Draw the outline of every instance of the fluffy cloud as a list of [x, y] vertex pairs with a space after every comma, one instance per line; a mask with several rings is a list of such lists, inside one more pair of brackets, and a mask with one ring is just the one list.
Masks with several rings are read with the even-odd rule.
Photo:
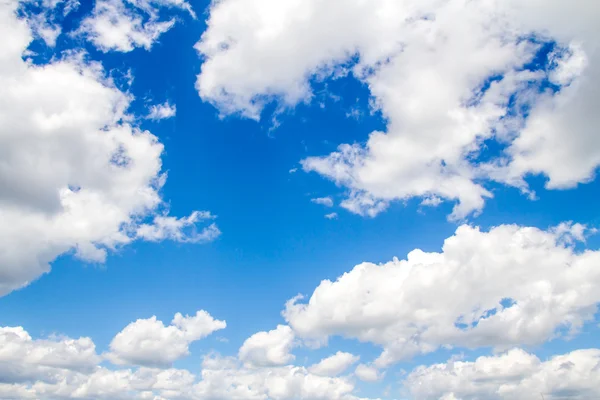
[[311, 202], [322, 205], [326, 207], [332, 207], [334, 203], [333, 204], [333, 200], [331, 197], [327, 196], [328, 197], [315, 198], [311, 199]]
[[95, 346], [90, 338], [71, 339], [69, 338], [55, 337], [48, 339], [33, 340], [29, 334], [21, 327], [0, 327], [0, 382], [18, 382], [29, 380], [52, 381], [56, 370], [90, 371], [94, 369], [100, 358], [96, 353]]
[[174, 18], [161, 19], [162, 8], [177, 8], [188, 11], [195, 19], [195, 15], [188, 2], [181, 0], [96, 0], [92, 14], [83, 21], [79, 31], [99, 49], [106, 52], [111, 50], [123, 52], [128, 52], [137, 47], [142, 47], [149, 50], [162, 34], [171, 29], [176, 22]]
[[140, 319], [130, 324], [117, 334], [110, 344], [110, 352], [106, 355], [113, 363], [148, 366], [168, 366], [177, 359], [189, 354], [189, 346], [191, 342], [199, 340], [218, 330], [225, 329], [226, 321], [215, 320], [207, 311], [202, 310], [197, 312], [195, 316], [187, 316], [177, 313], [169, 326], [166, 326], [154, 316], [148, 319]]
[[283, 313], [286, 319], [299, 337], [323, 340], [332, 335], [339, 335], [377, 344], [385, 349], [374, 365], [381, 367], [416, 354], [431, 352], [442, 346], [509, 348], [516, 345], [542, 343], [548, 339], [566, 333], [574, 334], [585, 322], [593, 319], [600, 297], [600, 251], [575, 251], [575, 242], [584, 239], [585, 227], [577, 224], [563, 224], [546, 231], [533, 228], [505, 225], [494, 228], [488, 232], [466, 225], [459, 227], [454, 236], [445, 240], [441, 253], [428, 253], [418, 250], [411, 251], [405, 260], [396, 259], [383, 265], [362, 263], [333, 282], [325, 279], [314, 291], [306, 304], [295, 298], [289, 301]]
[[162, 104], [152, 105], [149, 110], [149, 112], [146, 118], [156, 121], [164, 119], [173, 118], [176, 114], [176, 106], [171, 104], [167, 101]]
[[199, 397], [208, 399], [223, 398], [236, 400], [257, 399], [290, 400], [294, 399], [353, 400], [357, 398], [351, 394], [354, 388], [353, 383], [346, 378], [339, 378], [320, 376], [312, 374], [302, 367], [290, 366], [248, 369], [237, 365], [235, 359], [223, 359], [219, 357], [210, 357], [204, 360], [202, 375], [202, 380], [195, 388]]
[[374, 382], [382, 379], [383, 375], [378, 369], [372, 366], [367, 365], [363, 364], [359, 364], [355, 370], [355, 374], [360, 380], [368, 382]]
[[320, 361], [320, 362], [311, 366], [308, 370], [312, 373], [317, 375], [332, 376], [338, 375], [346, 370], [351, 365], [357, 362], [361, 358], [350, 353], [338, 351], [337, 353]]
[[[415, 197], [455, 201], [452, 217], [458, 220], [482, 209], [486, 198], [492, 195], [483, 184], [490, 179], [529, 190], [524, 178], [531, 173], [548, 176], [547, 188], [566, 188], [592, 179], [600, 158], [597, 130], [600, 72], [598, 24], [600, 9], [590, 1], [490, 0], [471, 2], [462, 0], [390, 1], [329, 1], [223, 0], [212, 4], [207, 29], [196, 47], [204, 59], [196, 84], [201, 97], [215, 105], [224, 114], [236, 113], [258, 120], [265, 104], [275, 99], [288, 108], [312, 98], [310, 79], [322, 80], [348, 73], [368, 85], [375, 106], [389, 122], [384, 132], [371, 132], [367, 144], [341, 144], [337, 151], [325, 156], [304, 159], [303, 170], [316, 172], [348, 189], [348, 197], [341, 205], [354, 213], [373, 216], [387, 208], [390, 201]], [[497, 154], [485, 153], [485, 141], [493, 141], [506, 149]], [[540, 43], [553, 45], [555, 50], [545, 56]], [[530, 62], [538, 56], [548, 58], [543, 66]]]
[[244, 342], [239, 351], [239, 359], [250, 365], [259, 366], [274, 366], [286, 364], [294, 360], [294, 356], [290, 352], [294, 344], [295, 335], [290, 327], [286, 325], [279, 325], [276, 329], [266, 332], [259, 332], [251, 336]]
[[[12, 39], [0, 44], [0, 84], [3, 88], [0, 104], [0, 217], [3, 222], [0, 228], [0, 296], [24, 286], [50, 270], [50, 264], [58, 255], [71, 251], [83, 261], [103, 262], [108, 251], [148, 236], [147, 232], [163, 233], [164, 238], [182, 238], [177, 231], [180, 227], [188, 229], [198, 215], [180, 220], [174, 219], [167, 230], [162, 216], [156, 218], [154, 230], [146, 228], [137, 236], [138, 226], [165, 207], [159, 192], [167, 176], [161, 172], [162, 145], [152, 133], [140, 129], [131, 123], [134, 117], [126, 112], [133, 97], [118, 88], [112, 80], [106, 77], [101, 65], [87, 60], [85, 55], [71, 52], [64, 57], [57, 56], [48, 64], [38, 65], [23, 57], [33, 36], [27, 20], [16, 17], [20, 2], [12, 0], [0, 3], [0, 33]], [[203, 237], [215, 238], [216, 228], [210, 228]]]
[[564, 355], [554, 356], [550, 360], [543, 362], [533, 355], [519, 349], [515, 349], [499, 356], [481, 357], [473, 362], [451, 361], [447, 363], [419, 367], [409, 374], [404, 383], [406, 389], [414, 400], [438, 399], [451, 400], [481, 399], [498, 400], [503, 399], [528, 400], [533, 398], [558, 399], [588, 399], [600, 397], [600, 349], [577, 350]]
[[[292, 365], [267, 367], [245, 366], [239, 359], [212, 354], [204, 357], [199, 377], [184, 369], [158, 368], [111, 369], [98, 365], [100, 358], [96, 353], [92, 340], [88, 338], [72, 339], [64, 337], [52, 337], [48, 339], [34, 339], [21, 327], [0, 327], [0, 396], [4, 399], [152, 399], [156, 400], [173, 399], [203, 400], [220, 399], [244, 400], [253, 399], [293, 400], [297, 399], [358, 400], [354, 393], [354, 384], [350, 377], [334, 377], [326, 375], [340, 373], [358, 358], [349, 354], [340, 352], [308, 369]], [[479, 398], [491, 399], [529, 399], [534, 394], [541, 394], [547, 399], [581, 399], [596, 398], [600, 393], [600, 349], [579, 350], [544, 361], [519, 349], [513, 349], [503, 354], [479, 358], [472, 362], [451, 360], [446, 363], [416, 367], [403, 381], [403, 387], [409, 397], [418, 400], [436, 399], [457, 400]], [[381, 378], [376, 369], [360, 364], [354, 373], [361, 379], [371, 381]], [[178, 324], [190, 330], [201, 330], [192, 319], [179, 316]], [[326, 366], [317, 372], [317, 366]]]
[[[156, 400], [173, 399], [202, 400], [221, 399], [244, 400], [253, 399], [294, 400], [298, 399], [347, 400], [359, 400], [353, 395], [354, 383], [347, 378], [337, 378], [313, 374], [305, 368], [291, 365], [272, 367], [247, 367], [235, 358], [212, 355], [204, 357], [201, 373], [198, 377], [186, 370], [170, 368], [163, 369], [157, 368], [111, 369], [97, 365], [101, 358], [96, 355], [93, 342], [88, 337], [75, 340], [67, 338], [56, 338], [48, 340], [34, 340], [20, 327], [2, 327], [0, 331], [0, 397], [4, 399], [111, 399], [152, 399]], [[198, 321], [207, 320], [206, 316], [182, 317], [179, 313], [172, 322], [177, 328], [195, 336], [207, 334], [207, 324]], [[173, 349], [174, 342], [161, 341], [163, 346]], [[139, 326], [139, 320], [130, 326]], [[164, 350], [155, 348], [159, 352]]]
[[102, 367], [97, 367], [91, 372], [87, 373], [64, 370], [54, 370], [52, 381], [39, 381], [0, 384], [0, 394], [3, 399], [35, 399], [39, 400], [62, 399], [104, 399], [109, 400], [146, 399], [163, 400], [169, 398], [182, 398], [193, 399], [190, 395], [195, 376], [186, 370], [168, 369], [163, 370], [159, 369], [141, 368], [134, 370], [130, 369], [112, 370]]

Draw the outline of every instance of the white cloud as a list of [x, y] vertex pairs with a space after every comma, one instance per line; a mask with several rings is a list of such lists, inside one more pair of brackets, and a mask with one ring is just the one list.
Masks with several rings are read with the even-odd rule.
[[195, 15], [188, 2], [181, 0], [97, 0], [91, 15], [82, 22], [79, 32], [84, 35], [99, 49], [105, 52], [112, 50], [123, 52], [128, 52], [137, 47], [142, 47], [149, 50], [161, 35], [173, 27], [176, 21], [173, 17], [165, 20], [160, 18], [161, 8], [175, 8], [187, 10], [195, 19]]
[[338, 218], [338, 214], [334, 212], [332, 213], [327, 214], [326, 213], [325, 218], [331, 220], [336, 219]]
[[553, 337], [576, 333], [584, 322], [592, 320], [600, 299], [600, 251], [575, 252], [573, 242], [582, 238], [583, 225], [562, 224], [556, 228], [545, 231], [534, 228], [505, 225], [494, 228], [487, 232], [465, 225], [458, 228], [454, 236], [446, 239], [441, 253], [427, 253], [417, 249], [410, 252], [405, 260], [395, 260], [381, 265], [362, 263], [333, 281], [323, 280], [305, 304], [297, 297], [288, 302], [283, 314], [297, 336], [321, 341], [334, 334], [376, 344], [384, 349], [374, 366], [383, 367], [416, 354], [432, 352], [441, 346], [456, 346], [469, 348], [492, 347], [500, 350], [514, 346], [539, 344]]
[[[164, 369], [154, 368], [112, 369], [96, 365], [100, 360], [96, 354], [93, 342], [88, 338], [77, 339], [59, 338], [47, 340], [34, 340], [20, 327], [1, 327], [0, 332], [0, 397], [4, 399], [33, 399], [42, 400], [74, 398], [107, 400], [146, 399], [161, 400], [172, 399], [207, 400], [220, 399], [243, 400], [255, 399], [292, 400], [301, 399], [320, 400], [359, 400], [353, 395], [354, 385], [350, 379], [315, 375], [304, 368], [291, 365], [272, 367], [246, 367], [237, 359], [212, 355], [204, 357], [201, 373], [198, 377], [186, 370], [170, 368]], [[187, 331], [194, 335], [207, 332], [205, 324], [198, 325], [197, 317], [185, 318], [180, 315], [175, 317], [174, 323], [179, 329]], [[166, 351], [173, 343], [162, 342], [166, 348], [157, 348], [156, 352]], [[153, 347], [155, 343], [151, 338], [148, 347]]]
[[102, 367], [97, 367], [90, 373], [62, 370], [56, 370], [52, 372], [53, 381], [45, 381], [21, 382], [10, 384], [0, 383], [0, 395], [4, 399], [34, 399], [38, 400], [63, 399], [91, 399], [114, 400], [142, 399], [165, 400], [173, 397], [192, 399], [195, 376], [186, 370], [140, 368], [136, 370], [128, 369], [113, 370]]
[[24, 1], [20, 3], [25, 5], [22, 11], [28, 20], [28, 23], [33, 34], [36, 38], [40, 38], [45, 42], [47, 46], [52, 47], [56, 45], [57, 38], [62, 34], [62, 28], [60, 20], [79, 7], [79, 0], [39, 0], [37, 1]]
[[439, 197], [435, 196], [431, 196], [424, 199], [421, 203], [422, 206], [436, 207], [442, 203], [442, 201]]
[[[391, 201], [415, 197], [457, 202], [451, 217], [457, 220], [482, 210], [486, 199], [492, 195], [483, 185], [489, 178], [528, 190], [523, 178], [529, 174], [542, 174], [549, 177], [548, 188], [566, 188], [591, 179], [600, 161], [600, 147], [597, 133], [600, 74], [599, 8], [590, 1], [494, 0], [471, 2], [462, 0], [390, 1], [330, 1], [224, 0], [212, 4], [207, 28], [196, 47], [204, 59], [196, 85], [201, 97], [215, 105], [224, 114], [236, 113], [258, 120], [265, 104], [276, 98], [284, 108], [312, 99], [310, 79], [322, 80], [348, 73], [368, 85], [375, 106], [388, 121], [384, 132], [371, 132], [367, 144], [342, 144], [336, 152], [322, 157], [310, 157], [301, 162], [305, 170], [316, 172], [348, 189], [349, 198], [341, 205], [356, 213], [372, 217], [386, 208]], [[557, 41], [553, 67], [530, 71], [522, 67], [535, 57], [540, 47], [525, 37]], [[483, 151], [485, 139], [507, 144], [507, 150], [481, 166], [476, 157]], [[512, 100], [531, 109], [530, 115], [512, 115]], [[538, 89], [548, 78], [560, 90], [555, 94]], [[493, 76], [495, 81], [485, 87]]]
[[294, 356], [290, 352], [295, 343], [294, 342], [295, 337], [294, 333], [290, 327], [286, 325], [278, 325], [276, 329], [266, 332], [259, 332], [254, 334], [245, 341], [239, 350], [239, 359], [251, 366], [275, 366], [287, 364], [294, 360]]
[[367, 365], [363, 364], [359, 364], [355, 370], [354, 374], [362, 381], [370, 382], [374, 382], [383, 379], [383, 373], [380, 373], [378, 369], [372, 366]]
[[[4, 89], [0, 101], [0, 160], [0, 221], [0, 296], [26, 285], [50, 270], [50, 263], [59, 255], [75, 250], [75, 256], [87, 261], [103, 262], [108, 250], [114, 250], [134, 240], [140, 223], [166, 207], [159, 192], [167, 176], [161, 172], [161, 155], [164, 147], [153, 134], [129, 123], [134, 117], [127, 112], [132, 97], [118, 89], [112, 80], [107, 78], [100, 64], [88, 61], [83, 53], [70, 53], [62, 58], [58, 55], [49, 64], [37, 65], [22, 58], [33, 37], [27, 20], [17, 18], [18, 1], [0, 3], [0, 33], [12, 39], [0, 44], [0, 85]], [[178, 236], [172, 229], [167, 237]]]
[[149, 110], [149, 114], [145, 117], [152, 120], [157, 121], [174, 117], [176, 114], [176, 106], [169, 103], [169, 101], [164, 102], [166, 103], [156, 105], [152, 105]]
[[226, 321], [215, 320], [207, 311], [200, 310], [193, 316], [187, 316], [177, 313], [169, 326], [166, 326], [154, 316], [148, 319], [140, 319], [130, 324], [117, 334], [110, 344], [110, 352], [105, 356], [112, 362], [118, 364], [140, 365], [153, 367], [160, 366], [168, 366], [176, 360], [189, 354], [189, 346], [191, 342], [201, 339], [218, 330], [225, 329]]
[[339, 375], [343, 372], [350, 366], [358, 361], [360, 357], [350, 353], [338, 351], [337, 353], [320, 361], [319, 363], [315, 364], [308, 368], [308, 371], [316, 375], [333, 376]]
[[212, 241], [222, 234], [214, 223], [204, 228], [198, 233], [196, 224], [200, 221], [215, 218], [209, 212], [203, 211], [204, 212], [195, 211], [190, 216], [180, 218], [164, 215], [159, 215], [155, 216], [152, 224], [141, 224], [137, 230], [137, 237], [149, 241], [161, 241], [167, 239], [184, 243], [199, 243]]
[[544, 362], [533, 355], [519, 349], [514, 349], [502, 355], [479, 358], [473, 362], [451, 361], [447, 363], [419, 367], [409, 374], [404, 383], [406, 389], [414, 400], [441, 399], [453, 400], [482, 399], [497, 400], [504, 399], [527, 400], [534, 398], [543, 398], [547, 400], [570, 399], [591, 399], [600, 397], [600, 350], [596, 349], [579, 350], [563, 355], [555, 356]]
[[311, 199], [311, 202], [317, 204], [322, 205], [326, 207], [331, 207], [334, 205], [333, 200], [332, 198], [328, 196], [328, 197], [315, 198]]
[[354, 386], [352, 382], [346, 378], [329, 377], [314, 375], [302, 367], [288, 366], [264, 368], [249, 368], [240, 367], [234, 359], [223, 359], [219, 357], [209, 357], [203, 362], [202, 380], [196, 387], [199, 398], [204, 399], [230, 399], [234, 400], [259, 399], [290, 400], [297, 399], [358, 400], [352, 393]]
[[94, 369], [100, 358], [96, 353], [95, 346], [90, 338], [73, 339], [60, 337], [52, 337], [48, 339], [33, 340], [29, 334], [21, 327], [0, 327], [0, 382], [8, 381], [19, 382], [26, 380], [52, 381], [55, 370], [89, 371]]

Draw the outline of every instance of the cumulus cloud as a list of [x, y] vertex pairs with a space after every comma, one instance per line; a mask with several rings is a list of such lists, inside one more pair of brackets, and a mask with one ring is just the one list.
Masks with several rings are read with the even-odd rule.
[[167, 101], [162, 104], [152, 105], [149, 110], [149, 114], [145, 117], [152, 120], [157, 121], [174, 117], [176, 114], [176, 106], [171, 104]]
[[149, 50], [162, 34], [171, 29], [176, 22], [175, 18], [161, 19], [162, 8], [174, 8], [188, 11], [195, 19], [195, 15], [188, 2], [181, 0], [97, 0], [91, 15], [82, 22], [79, 32], [95, 45], [99, 49], [105, 52], [112, 51], [128, 52], [139, 46]]
[[350, 366], [358, 361], [360, 357], [350, 353], [338, 351], [337, 353], [322, 360], [318, 363], [311, 366], [308, 370], [312, 373], [317, 375], [334, 376], [338, 375], [345, 371]]
[[[548, 189], [568, 188], [592, 179], [600, 158], [597, 130], [600, 75], [599, 7], [590, 1], [494, 0], [471, 2], [460, 0], [371, 1], [351, 0], [284, 2], [274, 0], [225, 0], [212, 3], [207, 27], [196, 47], [204, 59], [196, 85], [201, 97], [215, 105], [224, 114], [237, 114], [258, 120], [266, 103], [277, 99], [281, 107], [292, 107], [313, 97], [310, 81], [349, 74], [368, 86], [374, 105], [388, 121], [385, 130], [370, 133], [366, 144], [341, 144], [333, 154], [306, 158], [302, 163], [304, 171], [313, 171], [346, 188], [348, 197], [341, 205], [359, 215], [374, 216], [386, 209], [391, 201], [416, 197], [424, 198], [427, 206], [444, 200], [456, 203], [451, 218], [459, 220], [482, 210], [486, 199], [493, 195], [484, 185], [492, 179], [530, 192], [525, 178], [532, 173], [546, 175]], [[486, 153], [485, 144], [490, 141], [500, 144], [499, 154]], [[537, 57], [546, 58], [542, 65], [530, 62]], [[544, 55], [545, 44], [555, 49]]]
[[[309, 368], [290, 365], [265, 367], [249, 366], [235, 358], [212, 354], [205, 356], [198, 376], [185, 369], [143, 367], [122, 369], [99, 366], [100, 359], [90, 338], [73, 339], [65, 337], [52, 337], [48, 339], [34, 339], [21, 327], [0, 327], [0, 397], [7, 399], [37, 399], [42, 400], [75, 398], [111, 400], [140, 399], [186, 399], [205, 400], [225, 398], [235, 400], [260, 399], [288, 400], [303, 399], [360, 400], [355, 394], [355, 384], [350, 377], [334, 377], [359, 359], [351, 354], [340, 352]], [[402, 383], [406, 395], [416, 400], [441, 399], [466, 400], [476, 398], [526, 400], [539, 393], [547, 399], [588, 399], [600, 396], [600, 349], [579, 350], [544, 361], [520, 349], [513, 349], [503, 354], [478, 358], [474, 361], [459, 361], [452, 359], [445, 363], [417, 367], [405, 377]], [[354, 374], [367, 382], [382, 378], [375, 368], [360, 364]], [[176, 318], [180, 327], [191, 330], [198, 328], [194, 320], [181, 316]]]
[[[212, 354], [204, 357], [199, 377], [184, 369], [143, 367], [123, 369], [115, 369], [97, 365], [99, 361], [93, 342], [88, 338], [77, 339], [59, 338], [44, 340], [33, 340], [22, 327], [1, 327], [0, 334], [0, 397], [4, 399], [35, 399], [42, 400], [75, 398], [108, 400], [145, 399], [163, 400], [168, 399], [193, 399], [197, 400], [226, 399], [238, 400], [259, 399], [294, 400], [298, 399], [359, 400], [353, 393], [355, 384], [348, 378], [339, 378], [313, 374], [305, 368], [291, 365], [264, 367], [246, 367], [239, 359]], [[198, 317], [184, 317], [178, 314], [173, 323], [178, 329], [187, 331], [194, 335], [207, 333], [206, 324], [198, 324]], [[151, 338], [145, 338], [150, 341], [148, 351], [156, 342]], [[170, 347], [174, 343], [162, 341], [163, 346]], [[133, 343], [139, 343], [139, 335]], [[160, 353], [165, 349], [155, 348]]]
[[590, 399], [600, 397], [600, 350], [596, 349], [577, 350], [567, 354], [555, 356], [547, 361], [542, 361], [535, 356], [520, 349], [514, 349], [502, 355], [477, 358], [474, 362], [450, 361], [446, 363], [419, 367], [412, 371], [404, 381], [405, 389], [414, 400], [438, 399], [451, 400], [481, 399], [498, 400], [503, 399], [528, 400], [533, 398], [558, 399]]
[[73, 339], [60, 337], [52, 337], [48, 339], [41, 339], [35, 340], [21, 327], [0, 327], [0, 382], [18, 382], [29, 380], [52, 381], [55, 370], [87, 371], [93, 370], [101, 358], [96, 353], [95, 346], [90, 338]]
[[200, 310], [193, 316], [184, 316], [179, 313], [175, 315], [170, 325], [166, 326], [154, 316], [148, 319], [140, 319], [130, 324], [117, 334], [110, 344], [110, 352], [105, 356], [112, 362], [118, 364], [140, 365], [153, 367], [160, 366], [168, 366], [176, 360], [189, 354], [189, 344], [203, 338], [218, 330], [225, 329], [226, 321], [215, 320], [207, 311]]
[[334, 334], [376, 344], [385, 349], [375, 363], [375, 367], [383, 367], [416, 354], [432, 352], [442, 346], [456, 346], [470, 348], [493, 347], [499, 350], [521, 345], [539, 344], [557, 336], [576, 333], [586, 321], [593, 320], [600, 298], [600, 251], [576, 251], [574, 243], [582, 238], [583, 226], [576, 224], [563, 224], [548, 230], [510, 225], [498, 226], [486, 232], [468, 225], [460, 226], [452, 237], [446, 239], [440, 253], [412, 250], [404, 260], [397, 259], [381, 265], [362, 263], [333, 281], [323, 280], [305, 303], [298, 296], [288, 302], [283, 315], [298, 336], [322, 341]]
[[196, 387], [199, 397], [203, 399], [223, 398], [232, 399], [259, 399], [263, 398], [283, 400], [305, 399], [358, 400], [352, 393], [354, 385], [348, 378], [319, 376], [311, 373], [303, 367], [290, 366], [259, 368], [246, 368], [238, 365], [235, 359], [216, 357], [205, 358], [203, 365], [202, 380]]
[[[4, 88], [0, 101], [0, 160], [0, 218], [3, 222], [0, 228], [0, 296], [27, 285], [41, 275], [50, 271], [50, 264], [57, 256], [72, 251], [83, 261], [104, 262], [108, 250], [114, 250], [138, 238], [152, 236], [155, 241], [161, 236], [182, 241], [183, 235], [177, 232], [178, 227], [189, 229], [201, 214], [181, 219], [157, 215], [154, 225], [149, 231], [145, 228], [136, 236], [139, 225], [166, 208], [160, 194], [166, 175], [161, 172], [161, 157], [163, 146], [154, 135], [131, 124], [133, 116], [127, 112], [132, 97], [118, 88], [105, 74], [101, 65], [87, 60], [85, 54], [69, 52], [64, 57], [56, 56], [50, 63], [38, 65], [23, 57], [32, 38], [29, 20], [17, 17], [20, 2], [13, 0], [0, 3], [0, 32], [11, 39], [0, 44], [0, 85]], [[217, 232], [216, 227], [210, 227], [196, 238], [214, 238]]]
[[332, 213], [327, 214], [326, 213], [325, 218], [331, 220], [336, 219], [338, 218], [338, 214], [334, 212]]
[[378, 369], [372, 366], [364, 364], [359, 364], [355, 370], [354, 373], [360, 380], [368, 382], [374, 382], [379, 380], [383, 378], [383, 373], [380, 373]]
[[239, 359], [245, 362], [249, 365], [262, 366], [274, 366], [283, 365], [293, 361], [295, 357], [290, 352], [294, 344], [295, 335], [290, 327], [286, 325], [278, 325], [276, 329], [266, 332], [258, 332], [247, 339], [243, 344], [239, 350]]
[[331, 207], [334, 205], [333, 200], [331, 197], [327, 196], [328, 197], [313, 198], [312, 197], [311, 202], [317, 204], [322, 205], [326, 207]]

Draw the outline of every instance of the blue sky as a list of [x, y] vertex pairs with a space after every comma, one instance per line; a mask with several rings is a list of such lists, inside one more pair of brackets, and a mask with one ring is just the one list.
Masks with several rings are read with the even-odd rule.
[[[26, 39], [20, 54], [2, 44], [2, 81], [10, 89], [0, 105], [5, 166], [0, 175], [0, 212], [3, 222], [0, 264], [0, 343], [16, 350], [0, 357], [1, 398], [306, 399], [513, 399], [533, 391], [552, 399], [600, 396], [598, 334], [597, 293], [600, 287], [597, 197], [600, 191], [595, 175], [600, 158], [594, 107], [599, 74], [597, 28], [588, 20], [600, 10], [582, 0], [571, 7], [572, 23], [559, 18], [565, 7], [559, 0], [543, 11], [538, 0], [501, 5], [493, 0], [479, 6], [448, 0], [410, 8], [377, 0], [367, 13], [360, 1], [330, 4], [235, 0], [209, 2], [85, 0], [63, 17], [63, 9], [78, 2], [10, 2], [0, 5], [7, 35]], [[151, 132], [157, 139], [115, 133], [125, 160], [121, 171], [92, 161], [103, 157], [92, 138], [123, 128]], [[49, 68], [62, 62], [89, 84], [109, 88], [86, 93], [65, 71], [64, 91], [27, 76], [27, 70], [50, 76]], [[88, 188], [107, 204], [81, 203], [84, 217], [71, 223], [72, 206], [62, 196], [56, 209], [47, 201], [67, 187], [81, 197]], [[310, 367], [339, 351], [361, 357], [324, 373]], [[211, 314], [192, 329], [170, 322], [177, 313], [193, 317], [201, 309]], [[176, 105], [175, 115], [156, 120], [146, 118], [152, 105]], [[112, 11], [130, 26], [103, 31], [98, 22]], [[472, 313], [477, 321], [460, 329], [445, 320]], [[171, 378], [172, 390], [161, 376], [165, 372], [197, 375], [190, 382]], [[488, 21], [514, 16], [511, 34]], [[173, 25], [153, 37], [151, 25], [173, 19]], [[55, 44], [40, 32], [46, 27], [61, 28]], [[130, 98], [124, 115], [113, 109], [122, 94]], [[212, 216], [185, 223], [194, 210], [207, 210]], [[415, 249], [438, 254], [402, 261]], [[415, 28], [408, 20], [421, 17], [433, 27]], [[143, 177], [124, 185], [126, 170]], [[31, 63], [13, 67], [30, 49]], [[285, 303], [300, 293], [300, 308]], [[89, 138], [85, 149], [76, 147], [82, 134]], [[566, 361], [575, 366], [567, 373], [557, 367]], [[154, 316], [165, 325], [139, 323]], [[514, 298], [513, 306], [500, 306], [499, 299]], [[155, 186], [161, 172], [167, 172], [163, 187]], [[480, 100], [469, 108], [467, 92]], [[141, 166], [163, 162], [155, 172]], [[151, 383], [135, 384], [143, 372]], [[370, 262], [361, 276], [355, 265]], [[122, 381], [99, 379], [121, 373]], [[343, 144], [351, 144], [356, 153], [344, 153]], [[16, 21], [26, 21], [28, 29], [19, 31]], [[278, 387], [268, 376], [284, 376]], [[490, 381], [472, 384], [481, 373]], [[502, 380], [519, 366], [515, 379]], [[36, 100], [48, 96], [58, 105]], [[89, 337], [96, 347], [77, 341]], [[41, 163], [26, 163], [29, 154]], [[39, 124], [36, 115], [51, 116]], [[413, 270], [407, 279], [400, 271]]]

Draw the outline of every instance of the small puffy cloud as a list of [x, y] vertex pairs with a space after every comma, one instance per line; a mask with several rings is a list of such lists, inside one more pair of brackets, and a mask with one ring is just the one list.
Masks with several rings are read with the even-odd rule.
[[383, 378], [383, 374], [379, 372], [378, 368], [364, 364], [360, 364], [355, 368], [354, 374], [361, 380], [367, 382], [374, 382], [379, 380]]
[[169, 326], [166, 326], [154, 316], [148, 319], [140, 319], [130, 324], [117, 334], [110, 344], [110, 352], [105, 356], [112, 362], [118, 364], [140, 365], [145, 366], [168, 366], [176, 360], [189, 354], [189, 346], [191, 342], [201, 339], [218, 330], [224, 329], [226, 325], [225, 321], [216, 320], [206, 311], [200, 310], [193, 316], [187, 316], [177, 313]]
[[149, 112], [146, 118], [155, 121], [157, 121], [174, 117], [176, 114], [176, 106], [170, 104], [167, 100], [164, 104], [151, 105]]
[[112, 51], [128, 52], [139, 46], [149, 50], [161, 35], [173, 27], [176, 21], [174, 18], [164, 20], [159, 17], [163, 8], [173, 8], [185, 10], [195, 17], [190, 5], [186, 1], [178, 0], [97, 0], [91, 15], [82, 22], [79, 32], [95, 45], [99, 49], [105, 52]]
[[404, 381], [404, 387], [412, 399], [418, 400], [451, 399], [455, 400], [482, 399], [499, 400], [504, 399], [527, 400], [534, 398], [557, 399], [591, 399], [600, 397], [600, 350], [596, 349], [577, 350], [567, 354], [555, 356], [546, 361], [542, 361], [537, 357], [520, 349], [514, 349], [504, 354], [479, 358], [472, 362], [452, 361], [445, 363], [419, 367], [412, 371]]
[[334, 205], [333, 200], [331, 197], [323, 197], [319, 198], [314, 198], [310, 201], [316, 204], [322, 205], [326, 207], [331, 207]]
[[332, 213], [327, 214], [326, 213], [325, 218], [331, 220], [336, 219], [338, 218], [338, 214], [334, 212]]
[[239, 350], [239, 359], [249, 365], [260, 366], [274, 366], [283, 365], [293, 361], [295, 357], [290, 352], [295, 343], [295, 338], [294, 333], [290, 327], [286, 325], [278, 325], [276, 329], [266, 332], [258, 332], [247, 339], [243, 344]]
[[358, 361], [360, 357], [350, 353], [338, 351], [337, 353], [329, 357], [322, 359], [320, 362], [309, 367], [308, 371], [316, 375], [327, 376], [336, 376], [342, 373], [350, 366]]
[[423, 206], [436, 207], [442, 203], [444, 201], [443, 200], [436, 196], [432, 196], [424, 199], [420, 204]]
[[380, 345], [384, 350], [375, 363], [375, 367], [382, 367], [417, 354], [431, 352], [442, 346], [477, 348], [493, 347], [500, 350], [520, 345], [536, 345], [565, 333], [575, 334], [586, 321], [593, 320], [600, 298], [600, 251], [577, 252], [573, 244], [582, 238], [585, 228], [578, 224], [563, 224], [548, 230], [510, 225], [498, 226], [486, 232], [468, 225], [460, 226], [453, 236], [445, 240], [441, 253], [412, 250], [404, 260], [395, 259], [385, 264], [362, 263], [333, 281], [323, 280], [306, 302], [297, 297], [288, 302], [283, 314], [298, 337], [322, 341], [334, 334]]
[[139, 226], [136, 233], [137, 237], [149, 241], [161, 241], [166, 239], [184, 243], [200, 243], [212, 241], [222, 234], [214, 223], [198, 231], [197, 227], [197, 223], [204, 220], [216, 218], [206, 211], [201, 212], [197, 211], [186, 217], [178, 218], [166, 215], [160, 216], [155, 216], [152, 224], [143, 224]]

